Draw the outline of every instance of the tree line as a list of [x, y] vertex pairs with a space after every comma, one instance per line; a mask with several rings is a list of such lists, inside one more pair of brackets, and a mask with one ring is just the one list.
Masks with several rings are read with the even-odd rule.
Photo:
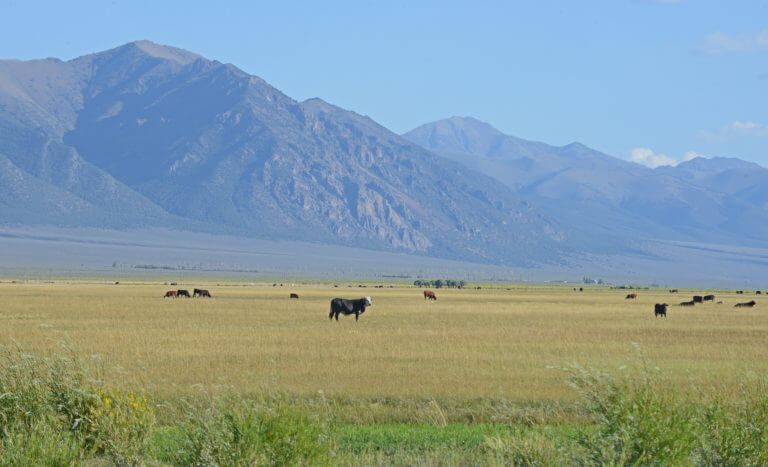
[[466, 286], [466, 282], [463, 280], [458, 281], [449, 279], [444, 280], [442, 279], [430, 280], [426, 280], [416, 279], [413, 285], [417, 287], [423, 287], [444, 288], [442, 287], [455, 288], [460, 287], [462, 288]]

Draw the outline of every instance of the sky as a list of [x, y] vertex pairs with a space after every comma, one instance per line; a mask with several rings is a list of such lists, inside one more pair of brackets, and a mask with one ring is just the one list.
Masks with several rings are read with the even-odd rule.
[[296, 100], [316, 97], [370, 117], [399, 134], [425, 123], [453, 116], [470, 116], [487, 122], [507, 134], [557, 145], [578, 141], [612, 155], [648, 165], [673, 164], [698, 156], [738, 157], [768, 166], [768, 0], [613, 0], [591, 1], [512, 0], [442, 1], [205, 1], [70, 1], [0, 0], [0, 59], [72, 58], [142, 39], [182, 48], [238, 67], [260, 77]]

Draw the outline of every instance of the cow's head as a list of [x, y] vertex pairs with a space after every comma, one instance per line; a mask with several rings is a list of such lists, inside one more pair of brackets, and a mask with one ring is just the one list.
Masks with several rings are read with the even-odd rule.
[[372, 306], [371, 297], [367, 296], [365, 298], [364, 296], [366, 306]]

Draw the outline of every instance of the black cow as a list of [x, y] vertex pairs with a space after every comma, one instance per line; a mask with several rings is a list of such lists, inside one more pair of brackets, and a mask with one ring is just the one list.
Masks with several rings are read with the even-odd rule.
[[193, 296], [196, 297], [200, 296], [201, 297], [206, 297], [211, 298], [211, 295], [208, 290], [204, 289], [199, 289], [195, 288], [193, 291]]
[[678, 293], [678, 289], [670, 289], [669, 292], [672, 293]]
[[679, 306], [694, 306], [696, 302], [692, 300], [691, 301], [683, 302], [680, 303]]
[[190, 298], [190, 294], [189, 294], [188, 290], [187, 290], [179, 289], [181, 290], [177, 290], [177, 293], [178, 297], [185, 297]]
[[353, 300], [338, 298], [331, 299], [329, 319], [333, 320], [334, 316], [337, 322], [338, 320], [339, 314], [348, 315], [354, 314], [357, 322], [359, 318], [359, 315], [365, 312], [366, 307], [372, 306], [371, 299], [370, 297], [364, 297], [364, 298]]
[[654, 312], [654, 316], [657, 317], [661, 316], [666, 318], [667, 306], [669, 305], [665, 303], [664, 304], [660, 304], [656, 303], [655, 306]]
[[290, 293], [290, 294], [289, 298], [292, 299], [299, 299], [299, 298], [298, 294], [294, 293]]
[[756, 304], [757, 303], [753, 300], [749, 301], [751, 302], [738, 303], [733, 306], [735, 307], [754, 307]]
[[701, 296], [693, 296], [693, 301], [696, 303], [703, 303], [703, 297]]
[[760, 289], [759, 291], [758, 289], [755, 293], [756, 295], [760, 295], [761, 293]]
[[714, 301], [715, 299], [715, 295], [706, 295], [703, 297], [703, 301]]
[[737, 289], [736, 294], [742, 294], [745, 292], [742, 290], [738, 290]]

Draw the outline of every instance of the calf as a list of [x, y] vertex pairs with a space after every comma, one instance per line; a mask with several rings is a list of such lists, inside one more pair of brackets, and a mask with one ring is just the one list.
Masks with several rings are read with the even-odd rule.
[[665, 303], [663, 304], [655, 304], [654, 314], [655, 318], [660, 316], [666, 318], [667, 306], [669, 305]]

